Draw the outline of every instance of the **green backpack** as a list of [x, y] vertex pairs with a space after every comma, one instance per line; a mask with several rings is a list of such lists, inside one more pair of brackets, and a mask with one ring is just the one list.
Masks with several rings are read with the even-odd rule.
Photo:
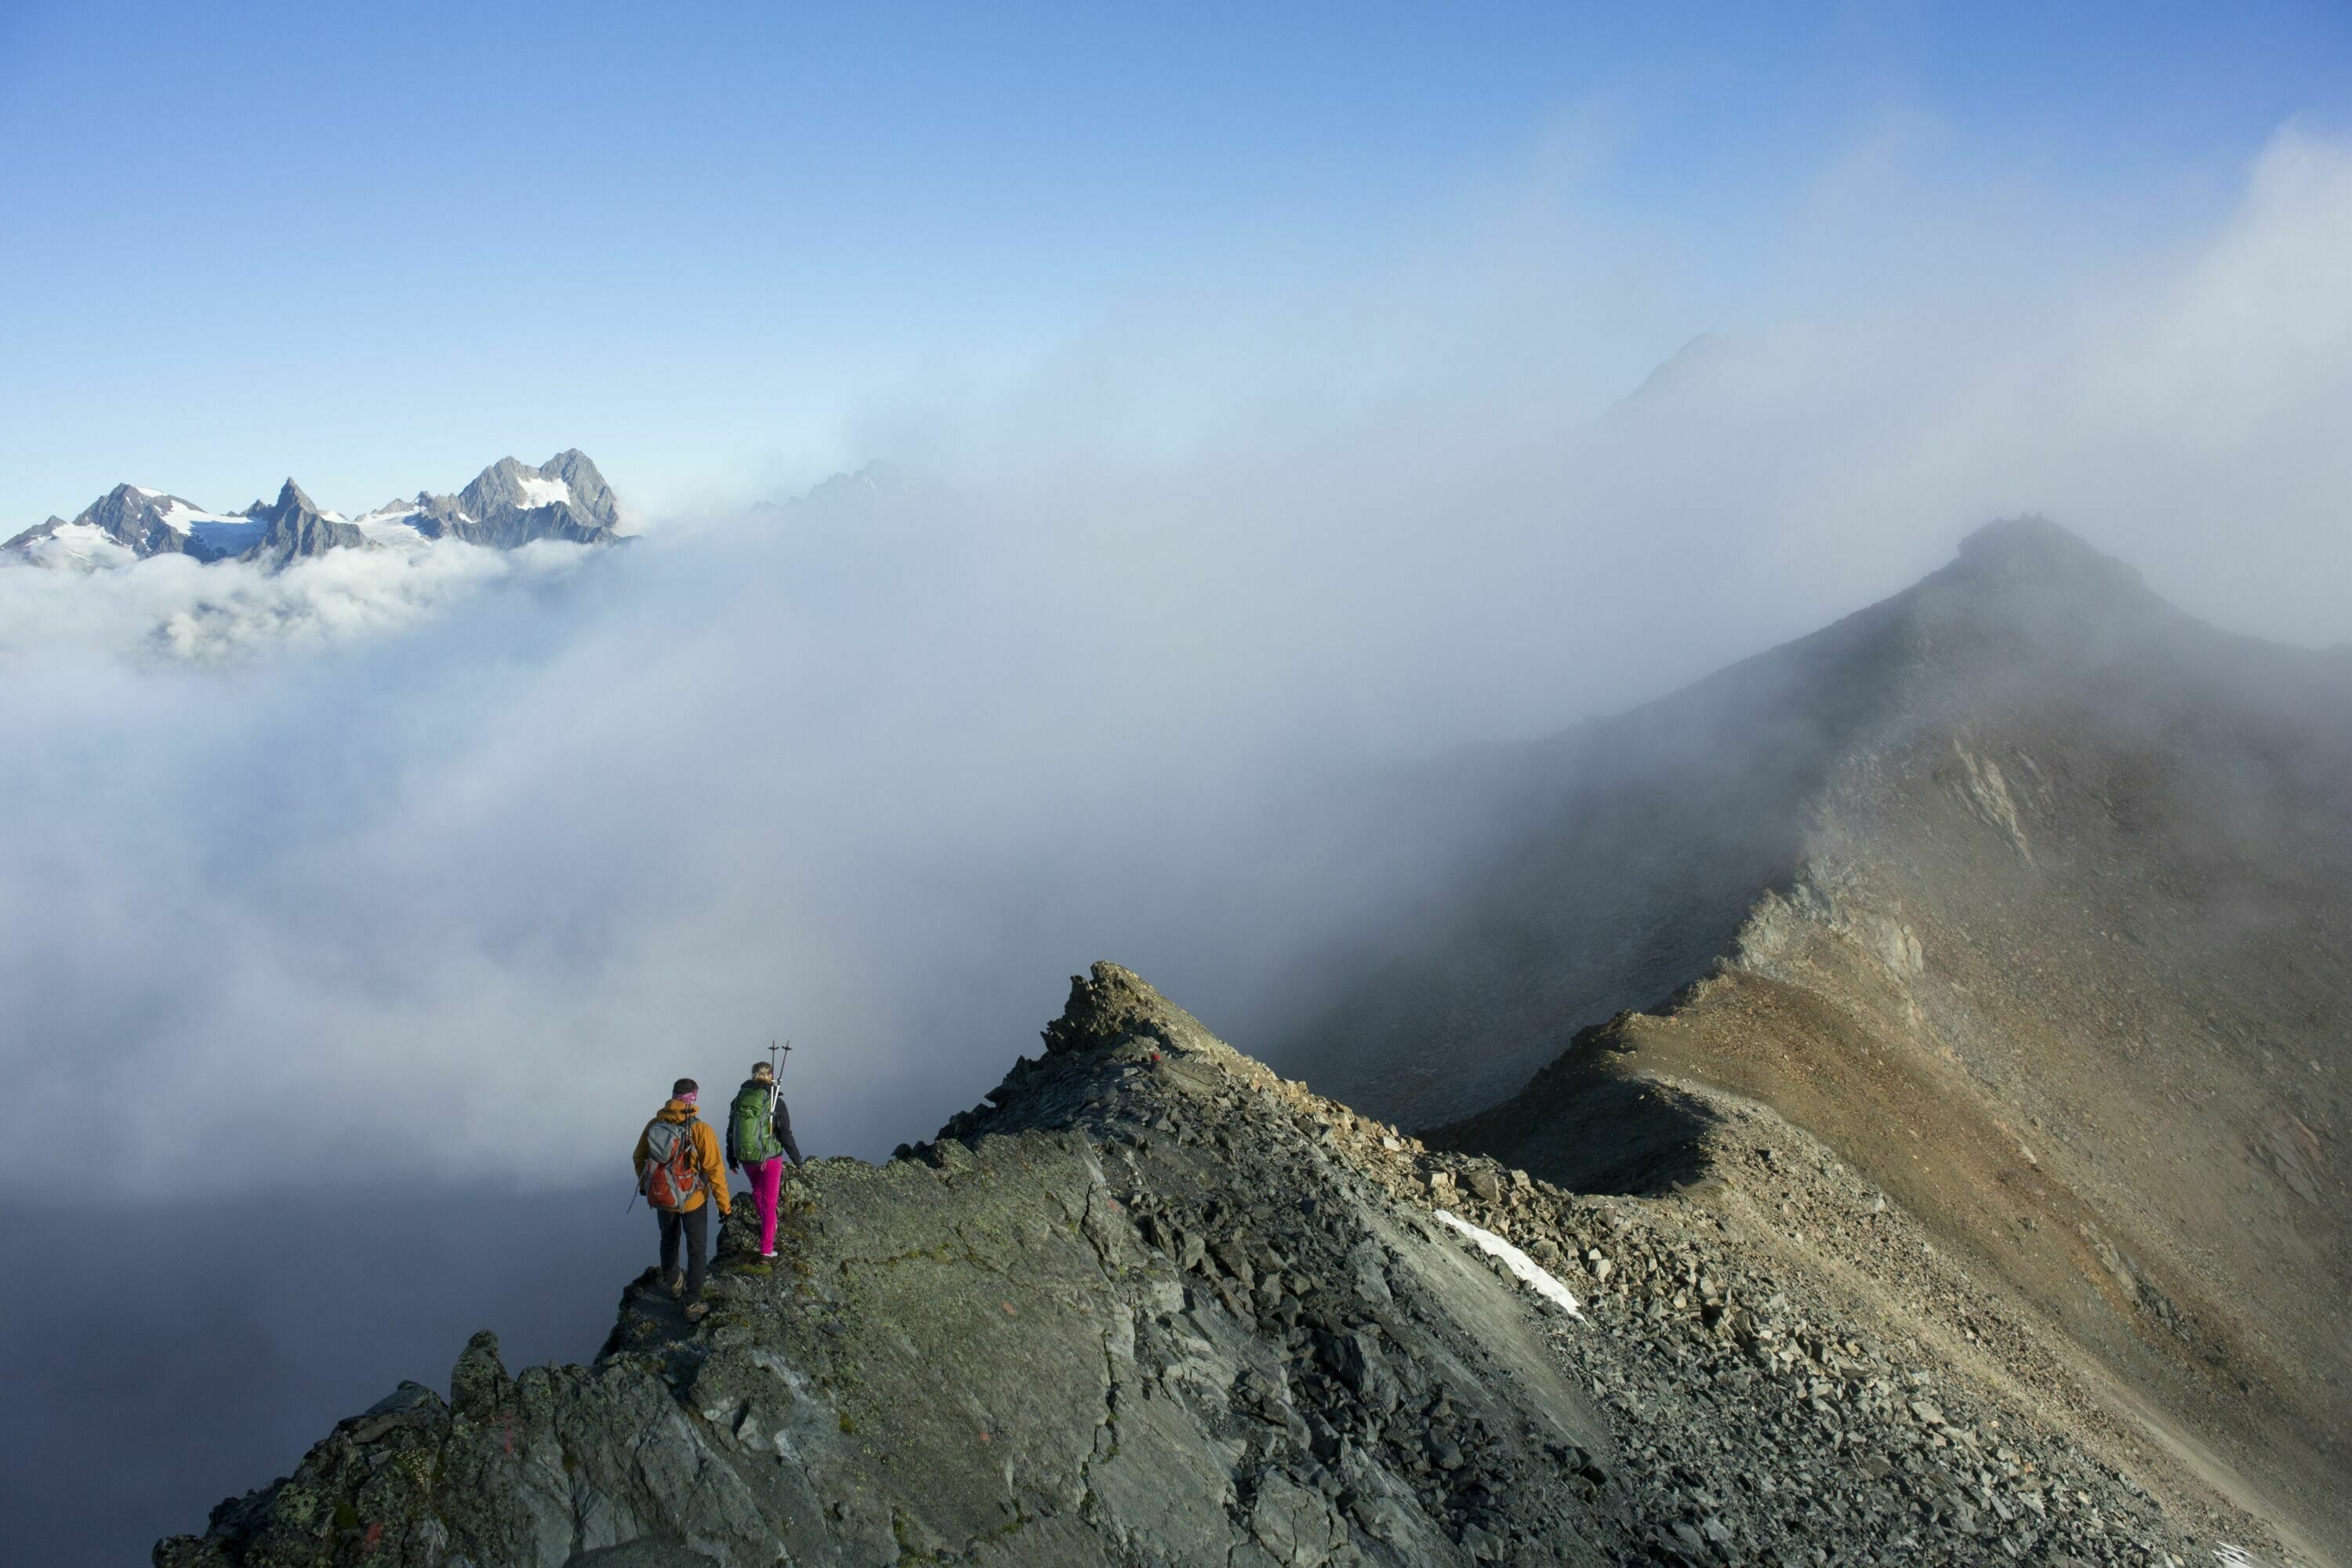
[[731, 1107], [731, 1131], [735, 1159], [746, 1165], [782, 1156], [783, 1149], [774, 1134], [769, 1111], [771, 1100], [769, 1089], [749, 1084], [740, 1091]]

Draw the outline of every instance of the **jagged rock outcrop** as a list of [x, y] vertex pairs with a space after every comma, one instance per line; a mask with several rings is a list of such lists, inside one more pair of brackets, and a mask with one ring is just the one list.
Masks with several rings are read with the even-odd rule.
[[[160, 1568], [345, 1563], [640, 1565], [877, 1563], [1390, 1564], [1909, 1561], [2177, 1562], [2212, 1535], [2266, 1547], [2258, 1526], [2166, 1474], [2135, 1478], [2061, 1368], [2038, 1390], [1953, 1352], [1942, 1325], [1793, 1269], [1759, 1209], [1670, 1200], [1580, 1199], [1479, 1158], [1433, 1152], [1240, 1057], [1125, 970], [1102, 963], [990, 1100], [882, 1165], [824, 1160], [795, 1174], [775, 1265], [757, 1258], [746, 1208], [725, 1231], [707, 1320], [689, 1326], [648, 1277], [631, 1289], [594, 1364], [508, 1371], [485, 1333], [459, 1356], [447, 1399], [413, 1384], [340, 1425], [287, 1479], [216, 1509], [206, 1534], [159, 1543]], [[1739, 1135], [1780, 1150], [1784, 1188], [1819, 1208], [1864, 1212], [1872, 1191], [1801, 1135], [1758, 1112]], [[1906, 1288], [1949, 1296], [1951, 1322], [2000, 1326], [1884, 1204], [1867, 1220]], [[1486, 1254], [1507, 1236], [1587, 1298], [1573, 1318]]]
[[2352, 672], [2339, 658], [2220, 633], [2161, 601], [2133, 571], [2044, 521], [2024, 519], [1979, 531], [1949, 566], [1901, 595], [1636, 712], [1588, 726], [1515, 760], [1538, 811], [1488, 864], [1339, 969], [1331, 1005], [1277, 1058], [1373, 1108], [1572, 1186], [1641, 1193], [1707, 1179], [1707, 1126], [1730, 1104], [1762, 1102], [1820, 1136], [2143, 1403], [2167, 1435], [2303, 1517], [2316, 1538], [2352, 1550], [2352, 1506], [2328, 1479], [2352, 1468], [2352, 1197], [2342, 1154], [2352, 1107]]

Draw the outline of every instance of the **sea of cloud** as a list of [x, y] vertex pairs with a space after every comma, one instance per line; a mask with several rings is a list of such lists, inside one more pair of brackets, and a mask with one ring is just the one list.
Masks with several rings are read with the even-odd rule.
[[[170, 559], [98, 574], [0, 569], [0, 1089], [21, 1125], [102, 1129], [92, 1193], [121, 1197], [465, 1176], [555, 1188], [607, 1176], [625, 1194], [624, 1149], [676, 1073], [720, 1087], [787, 1036], [798, 1119], [814, 1150], [877, 1155], [979, 1097], [1058, 1006], [1067, 974], [1098, 956], [1131, 963], [1245, 1048], [1264, 1048], [1295, 969], [1444, 858], [1445, 844], [1378, 845], [1349, 833], [1412, 770], [1653, 695], [1904, 586], [1987, 518], [2037, 510], [2131, 560], [2187, 607], [2235, 628], [2315, 645], [2352, 638], [2352, 445], [2340, 437], [2352, 401], [2352, 149], [2287, 131], [2202, 233], [2127, 255], [2020, 267], [2031, 233], [1969, 233], [1996, 289], [1949, 256], [1916, 287], [1823, 288], [1693, 343], [1636, 390], [1596, 394], [1612, 313], [1674, 316], [1594, 238], [1514, 210], [1407, 264], [1298, 299], [1174, 302], [1077, 346], [986, 407], [890, 410], [875, 427], [917, 433], [919, 482], [796, 507], [673, 521], [620, 549], [347, 552], [271, 574]], [[16, 1182], [51, 1157], [36, 1139], [0, 1142], [0, 1177]]]
[[298, 562], [278, 573], [239, 560], [206, 564], [188, 556], [164, 553], [131, 567], [16, 566], [0, 571], [0, 659], [36, 680], [58, 680], [63, 669], [105, 660], [151, 658], [214, 665], [257, 655], [293, 655], [354, 643], [420, 625], [488, 587], [551, 584], [577, 569], [587, 551], [582, 546], [545, 540], [506, 552], [441, 539], [406, 549], [341, 550]]

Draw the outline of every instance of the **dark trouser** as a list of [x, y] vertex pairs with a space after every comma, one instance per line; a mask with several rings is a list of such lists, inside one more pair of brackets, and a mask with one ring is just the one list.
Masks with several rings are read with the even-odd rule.
[[679, 1242], [683, 1235], [687, 1251], [685, 1300], [689, 1303], [699, 1300], [703, 1289], [709, 1215], [712, 1205], [708, 1200], [691, 1209], [680, 1212], [656, 1211], [660, 1240], [660, 1267], [665, 1282], [674, 1279], [677, 1275]]

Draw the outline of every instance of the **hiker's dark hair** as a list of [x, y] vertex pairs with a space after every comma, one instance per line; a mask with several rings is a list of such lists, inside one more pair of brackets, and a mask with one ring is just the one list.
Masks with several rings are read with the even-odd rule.
[[772, 1063], [765, 1061], [759, 1061], [752, 1064], [751, 1070], [751, 1074], [755, 1077], [764, 1072], [772, 1076], [773, 1067]]
[[680, 1078], [674, 1082], [672, 1092], [673, 1098], [698, 1092], [698, 1085], [692, 1078]]

